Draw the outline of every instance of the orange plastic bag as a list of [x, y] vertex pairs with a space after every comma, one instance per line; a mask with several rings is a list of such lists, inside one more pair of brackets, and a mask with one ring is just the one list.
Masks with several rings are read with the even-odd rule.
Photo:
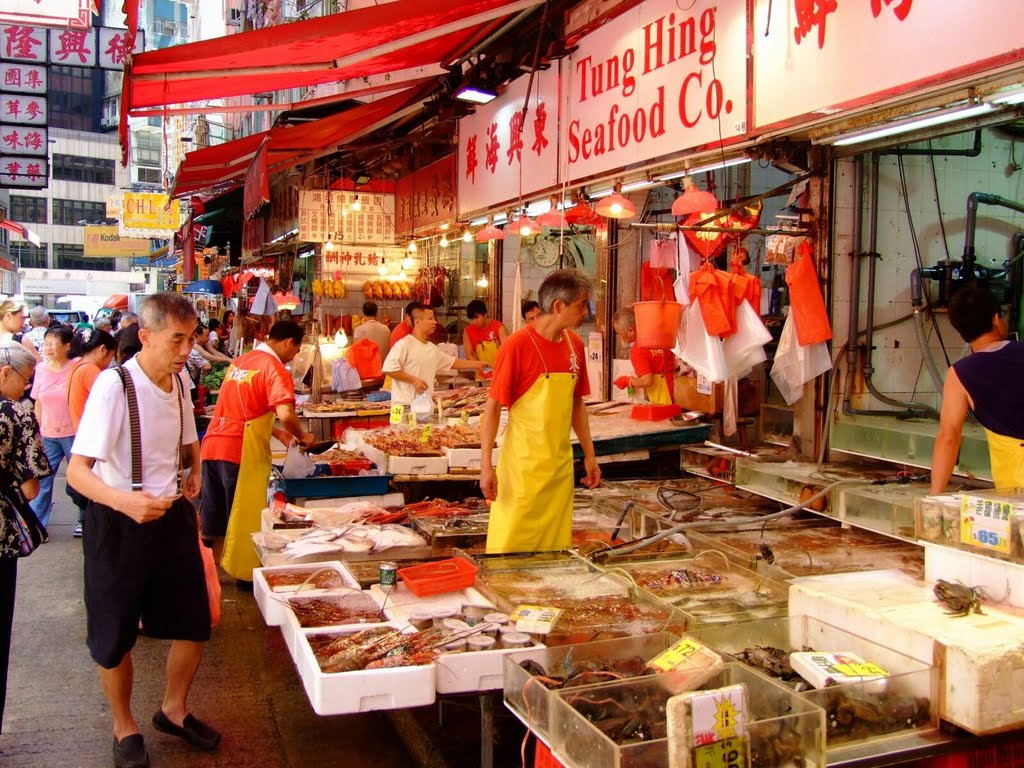
[[798, 343], [803, 346], [830, 340], [833, 335], [825, 306], [815, 265], [811, 256], [811, 245], [805, 242], [798, 246], [797, 258], [787, 269], [785, 278], [790, 290], [790, 311], [793, 315]]
[[205, 579], [207, 587], [212, 628], [218, 626], [221, 616], [220, 602], [221, 598], [221, 587], [217, 567], [212, 549], [204, 544], [200, 535], [198, 543], [203, 562]]
[[382, 375], [382, 362], [378, 345], [368, 338], [358, 340], [350, 347], [347, 353], [348, 362], [358, 372], [360, 379], [364, 380], [378, 378]]

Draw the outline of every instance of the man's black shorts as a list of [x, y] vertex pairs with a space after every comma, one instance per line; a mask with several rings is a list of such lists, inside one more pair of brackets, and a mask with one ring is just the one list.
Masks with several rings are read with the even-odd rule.
[[161, 519], [142, 524], [106, 506], [90, 501], [85, 513], [83, 542], [85, 595], [87, 614], [87, 643], [93, 659], [101, 666], [110, 669], [116, 667], [136, 643], [140, 618], [146, 634], [155, 638], [204, 642], [210, 639], [211, 621], [204, 569], [200, 551], [195, 509], [187, 499], [179, 498]]
[[223, 538], [226, 534], [228, 520], [233, 502], [240, 469], [240, 464], [223, 460], [203, 460], [202, 465], [202, 502], [201, 506], [202, 536], [212, 538]]

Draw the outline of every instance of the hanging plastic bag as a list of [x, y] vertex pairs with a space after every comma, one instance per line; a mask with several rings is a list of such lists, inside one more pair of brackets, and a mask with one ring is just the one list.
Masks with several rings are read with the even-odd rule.
[[282, 472], [285, 479], [296, 479], [308, 477], [315, 471], [315, 464], [305, 453], [300, 450], [300, 443], [294, 442], [289, 445], [285, 459]]
[[785, 277], [790, 293], [790, 312], [795, 321], [797, 338], [801, 346], [831, 340], [832, 332], [824, 302], [817, 272], [811, 254], [812, 249], [810, 243], [802, 243], [797, 251], [798, 256], [796, 261], [787, 268]]
[[750, 303], [744, 299], [737, 308], [737, 332], [723, 340], [723, 349], [728, 373], [731, 378], [741, 378], [747, 375], [754, 366], [766, 361], [767, 357], [763, 347], [772, 340], [771, 335]]
[[429, 391], [429, 389], [415, 396], [412, 402], [410, 408], [415, 415], [418, 422], [424, 422], [430, 419], [433, 412], [433, 399]]
[[700, 304], [703, 299], [695, 299], [686, 310], [683, 325], [685, 330], [682, 347], [677, 355], [684, 362], [712, 382], [721, 382], [727, 378], [727, 368], [724, 355], [722, 339], [715, 335], [709, 334], [705, 328]]
[[685, 237], [676, 239], [677, 248], [676, 279], [673, 286], [676, 299], [685, 306], [690, 303], [690, 296], [688, 287], [691, 270], [691, 254], [687, 245]]
[[357, 390], [361, 389], [362, 384], [359, 373], [352, 366], [346, 358], [338, 358], [333, 362], [331, 371], [332, 385], [332, 389], [336, 392], [341, 392]]
[[650, 266], [655, 269], [676, 269], [678, 260], [678, 247], [676, 238], [675, 237], [663, 240], [653, 240], [650, 244]]
[[797, 337], [794, 317], [791, 312], [785, 322], [775, 356], [771, 377], [788, 405], [795, 403], [803, 394], [805, 384], [831, 368], [831, 361], [825, 341], [809, 345], [800, 345]]
[[728, 294], [728, 283], [722, 284], [716, 274], [717, 270], [708, 265], [690, 275], [689, 294], [692, 302], [696, 303], [699, 298], [703, 327], [708, 334], [718, 336], [730, 334], [735, 331], [735, 321], [734, 312], [730, 312], [731, 300]]

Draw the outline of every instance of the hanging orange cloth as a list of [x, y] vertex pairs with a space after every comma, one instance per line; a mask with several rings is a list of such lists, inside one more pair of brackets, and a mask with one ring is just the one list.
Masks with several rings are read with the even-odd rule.
[[691, 301], [699, 298], [699, 306], [707, 334], [713, 336], [727, 335], [735, 331], [735, 305], [730, 296], [728, 285], [728, 275], [723, 282], [719, 276], [719, 272], [707, 261], [702, 267], [690, 275], [689, 290]]
[[730, 262], [730, 270], [736, 280], [742, 285], [743, 297], [747, 299], [755, 310], [760, 314], [761, 291], [761, 283], [758, 277], [747, 272], [743, 259], [746, 255], [746, 250], [739, 248], [733, 252], [733, 257]]
[[787, 269], [785, 278], [790, 291], [790, 311], [793, 315], [798, 343], [802, 346], [831, 340], [832, 333], [815, 265], [811, 255], [812, 249], [810, 244], [806, 241], [798, 246], [796, 259]]
[[369, 379], [380, 378], [382, 374], [382, 362], [378, 345], [367, 337], [356, 341], [347, 351], [347, 359], [351, 366], [357, 371], [360, 378], [364, 380]]

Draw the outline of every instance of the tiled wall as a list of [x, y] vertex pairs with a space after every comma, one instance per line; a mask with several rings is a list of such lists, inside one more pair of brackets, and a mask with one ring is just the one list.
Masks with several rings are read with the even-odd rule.
[[[1008, 168], [1013, 154], [1024, 157], [1024, 148], [1014, 147], [1008, 139], [990, 130], [983, 131], [981, 155], [977, 157], [906, 156], [902, 159], [907, 188], [907, 200], [902, 194], [897, 156], [880, 156], [879, 212], [877, 250], [881, 255], [876, 267], [875, 325], [896, 320], [910, 313], [910, 275], [916, 264], [911, 231], [916, 232], [923, 263], [927, 268], [948, 257], [959, 261], [963, 252], [967, 194], [982, 191], [1024, 202], [1024, 173]], [[874, 334], [874, 383], [881, 393], [938, 406], [940, 398], [923, 365], [923, 354], [911, 320]], [[849, 289], [851, 270], [853, 191], [853, 160], [839, 162], [835, 179], [832, 309], [834, 333], [833, 352], [848, 338]], [[1024, 227], [1024, 215], [1002, 208], [981, 205], [977, 221], [976, 250], [979, 265], [998, 266], [1009, 257], [1011, 235]], [[951, 362], [963, 356], [968, 348], [940, 312], [937, 325]], [[971, 148], [973, 132], [932, 141], [933, 149]], [[938, 338], [927, 323], [928, 342], [941, 372], [947, 367]], [[865, 327], [867, 262], [861, 263], [860, 326]], [[862, 250], [868, 250], [869, 186], [865, 187]], [[884, 408], [871, 397], [855, 395], [852, 406], [860, 408]], [[865, 180], [870, 181], [870, 159], [865, 157]], [[859, 377], [854, 393], [864, 390]], [[913, 231], [908, 221], [907, 207], [913, 220]], [[931, 296], [937, 296], [937, 286], [933, 286]], [[939, 211], [946, 236], [944, 242]]]

